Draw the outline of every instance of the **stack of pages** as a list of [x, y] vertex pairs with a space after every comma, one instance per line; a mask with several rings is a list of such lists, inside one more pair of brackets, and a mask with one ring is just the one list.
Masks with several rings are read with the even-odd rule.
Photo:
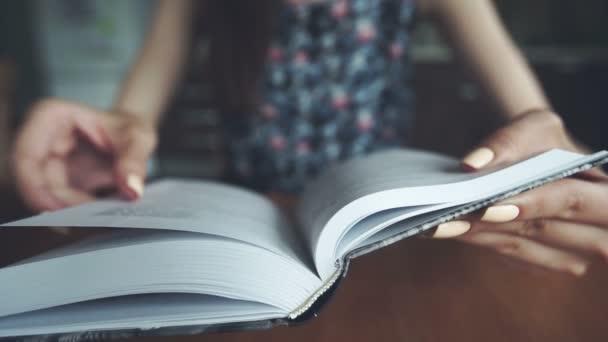
[[6, 224], [2, 229], [20, 229], [15, 227], [116, 227], [114, 233], [88, 239], [0, 269], [0, 337], [32, 336], [87, 340], [148, 334], [181, 334], [223, 329], [244, 329], [288, 325], [314, 316], [345, 275], [349, 260], [521, 192], [593, 167], [608, 160], [608, 151], [586, 156], [560, 150], [552, 150], [511, 166], [482, 173], [463, 173], [456, 159], [421, 151], [397, 149], [377, 153], [337, 165], [313, 181], [302, 196], [293, 219], [261, 195], [229, 185], [206, 181], [167, 179], [150, 184], [143, 199], [132, 203], [107, 199]]

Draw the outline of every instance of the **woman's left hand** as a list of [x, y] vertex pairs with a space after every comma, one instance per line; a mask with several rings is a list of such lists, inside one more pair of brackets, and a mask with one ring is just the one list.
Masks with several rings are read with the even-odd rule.
[[[598, 168], [581, 173], [575, 177], [557, 181], [527, 192], [493, 205], [479, 214], [443, 224], [437, 227], [434, 237], [442, 238], [458, 236], [459, 240], [492, 249], [499, 253], [540, 266], [583, 276], [593, 256], [598, 255], [608, 262], [608, 177]], [[479, 147], [463, 159], [463, 166], [473, 171], [518, 161], [553, 148], [584, 152], [568, 135], [560, 118], [555, 114], [548, 111], [538, 111], [520, 117], [496, 132]]]

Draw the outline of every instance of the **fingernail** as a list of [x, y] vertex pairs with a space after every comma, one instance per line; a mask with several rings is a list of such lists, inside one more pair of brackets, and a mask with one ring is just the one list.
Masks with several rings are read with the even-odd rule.
[[461, 235], [465, 233], [470, 230], [471, 226], [470, 222], [464, 221], [449, 221], [451, 222], [444, 223], [437, 226], [435, 233], [432, 238], [450, 238]]
[[519, 208], [515, 205], [497, 205], [499, 206], [494, 206], [487, 208], [480, 220], [487, 222], [497, 222], [495, 223], [508, 222], [514, 220], [519, 214]]
[[143, 195], [144, 187], [143, 181], [142, 178], [134, 174], [129, 174], [127, 177], [127, 184], [130, 189], [136, 193], [139, 198]]
[[576, 276], [582, 276], [586, 273], [587, 269], [587, 265], [582, 263], [580, 264], [575, 264], [570, 267], [570, 271]]
[[485, 166], [493, 160], [495, 156], [494, 152], [490, 148], [482, 147], [470, 153], [463, 159], [463, 163], [475, 169], [479, 169]]

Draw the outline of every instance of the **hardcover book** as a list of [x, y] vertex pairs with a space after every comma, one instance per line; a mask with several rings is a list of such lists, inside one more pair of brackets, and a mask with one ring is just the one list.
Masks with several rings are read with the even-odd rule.
[[286, 214], [264, 196], [233, 186], [210, 181], [175, 179], [162, 179], [148, 184], [145, 196], [134, 203], [110, 198], [5, 224], [1, 229], [18, 229], [22, 227], [102, 227], [115, 228], [111, 233], [86, 239], [0, 269], [0, 339], [94, 341], [132, 336], [190, 334], [221, 330], [258, 329], [301, 322], [314, 317], [346, 276], [350, 260], [522, 192], [591, 168], [608, 161], [608, 151], [585, 155], [559, 150], [552, 150], [515, 164], [488, 171], [473, 173], [462, 172], [458, 160], [433, 153], [404, 149], [395, 149], [372, 154], [335, 165], [311, 183], [302, 195], [293, 215]]

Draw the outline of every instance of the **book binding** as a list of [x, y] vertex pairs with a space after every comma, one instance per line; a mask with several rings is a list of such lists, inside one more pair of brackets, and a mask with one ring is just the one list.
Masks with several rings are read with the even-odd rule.
[[165, 327], [145, 330], [139, 329], [87, 331], [61, 334], [0, 338], [0, 342], [8, 341], [27, 342], [60, 342], [64, 341], [77, 342], [91, 342], [106, 341], [129, 338], [157, 336], [194, 335], [205, 333], [263, 330], [279, 326], [288, 326], [299, 325], [317, 317], [324, 307], [331, 299], [342, 281], [347, 275], [350, 263], [354, 259], [402, 240], [422, 233], [439, 225], [470, 213], [492, 204], [533, 189], [550, 182], [558, 180], [603, 164], [608, 163], [608, 154], [600, 153], [585, 158], [575, 167], [558, 171], [544, 178], [527, 183], [514, 189], [495, 194], [486, 198], [473, 202], [451, 208], [440, 215], [431, 217], [427, 221], [418, 224], [407, 230], [371, 244], [354, 250], [345, 255], [343, 259], [338, 261], [336, 265], [336, 272], [319, 290], [297, 309], [285, 318], [268, 320], [189, 326]]

